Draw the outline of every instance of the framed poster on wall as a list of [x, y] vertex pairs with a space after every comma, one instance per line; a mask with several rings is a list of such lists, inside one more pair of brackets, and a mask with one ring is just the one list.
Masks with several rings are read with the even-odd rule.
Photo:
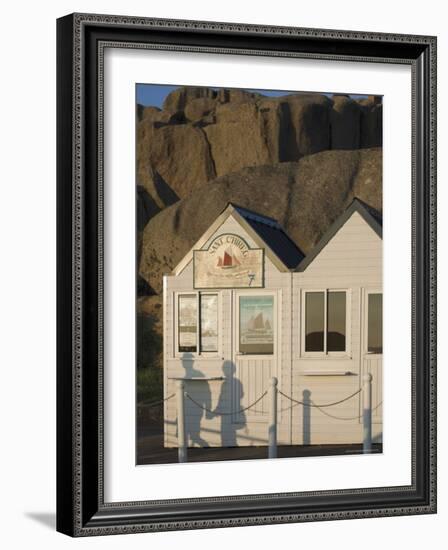
[[436, 511], [435, 420], [435, 193], [436, 39], [431, 37], [76, 14], [58, 19], [58, 531], [77, 536], [425, 513]]

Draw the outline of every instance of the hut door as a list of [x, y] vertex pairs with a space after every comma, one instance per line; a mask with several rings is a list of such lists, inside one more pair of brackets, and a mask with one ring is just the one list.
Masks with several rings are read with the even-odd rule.
[[374, 409], [372, 419], [374, 423], [380, 423], [382, 416], [382, 406], [378, 404], [382, 403], [382, 355], [383, 351], [382, 330], [382, 295], [381, 291], [376, 291], [366, 290], [364, 297], [364, 319], [363, 374], [372, 373], [372, 405]]
[[[277, 297], [276, 293], [261, 290], [253, 291], [234, 291], [234, 297], [233, 320], [234, 334], [233, 340], [235, 373], [233, 383], [232, 410], [237, 411], [248, 406], [259, 398], [269, 386], [270, 378], [276, 375], [277, 369], [278, 330]], [[252, 408], [240, 414], [235, 414], [234, 422], [265, 422], [268, 411], [268, 399], [264, 398]]]

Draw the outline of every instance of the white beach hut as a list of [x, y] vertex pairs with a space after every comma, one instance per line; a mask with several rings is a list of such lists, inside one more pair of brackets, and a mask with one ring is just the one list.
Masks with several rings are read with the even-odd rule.
[[[185, 383], [185, 427], [188, 446], [255, 446], [268, 444], [268, 436], [266, 428], [270, 403], [265, 394], [273, 377], [278, 379], [277, 439], [279, 445], [306, 444], [361, 443], [362, 439], [361, 385], [364, 372], [373, 374], [374, 436], [379, 442], [382, 431], [381, 417], [382, 327], [382, 253], [381, 224], [376, 213], [356, 199], [306, 258], [276, 221], [230, 204], [169, 275], [164, 276], [164, 399], [174, 394], [179, 380]], [[169, 398], [164, 405], [165, 447], [178, 446], [178, 402]]]

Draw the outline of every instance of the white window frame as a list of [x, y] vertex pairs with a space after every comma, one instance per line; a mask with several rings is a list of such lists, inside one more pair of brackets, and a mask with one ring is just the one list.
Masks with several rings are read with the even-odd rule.
[[[371, 357], [382, 357], [383, 353], [379, 354], [374, 353], [368, 351], [368, 334], [369, 296], [371, 294], [381, 294], [383, 297], [383, 291], [380, 289], [373, 289], [369, 288], [364, 290], [364, 300], [365, 304], [364, 319], [363, 318], [364, 326], [364, 335], [363, 355]], [[384, 323], [383, 325], [383, 336], [382, 341], [384, 345]]]
[[[301, 357], [312, 358], [345, 358], [343, 359], [351, 358], [351, 315], [352, 293], [351, 288], [338, 288], [330, 287], [328, 288], [312, 288], [302, 289], [300, 298], [301, 308], [301, 338], [300, 336], [301, 344]], [[327, 351], [327, 333], [328, 313], [327, 304], [329, 292], [345, 292], [346, 296], [346, 315], [345, 338], [345, 351]], [[306, 351], [306, 293], [316, 293], [319, 292], [324, 292], [324, 347], [323, 351]]]
[[[182, 357], [185, 352], [179, 351], [179, 297], [196, 295], [197, 310], [196, 335], [196, 352], [189, 352], [193, 357], [200, 358], [210, 358], [221, 357], [222, 341], [222, 305], [221, 292], [214, 290], [199, 291], [195, 290], [190, 291], [187, 290], [183, 291], [176, 291], [174, 294], [174, 356], [177, 358]], [[217, 351], [202, 351], [200, 333], [201, 329], [200, 322], [200, 301], [202, 295], [216, 295], [218, 300], [217, 309], [218, 342]]]
[[[234, 351], [235, 357], [239, 357], [255, 359], [265, 359], [271, 357], [276, 357], [279, 334], [279, 311], [278, 313], [279, 301], [278, 292], [274, 290], [258, 289], [254, 289], [251, 291], [235, 291], [235, 314], [234, 333], [235, 349]], [[273, 350], [272, 354], [268, 353], [264, 354], [253, 354], [240, 352], [240, 305], [239, 301], [240, 297], [255, 297], [258, 296], [273, 296], [273, 312], [274, 316], [273, 323], [273, 331], [274, 335], [273, 340]]]

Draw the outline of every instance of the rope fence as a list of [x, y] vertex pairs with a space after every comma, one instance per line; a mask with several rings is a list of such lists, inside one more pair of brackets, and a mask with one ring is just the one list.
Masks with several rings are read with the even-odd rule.
[[163, 399], [153, 402], [148, 403], [142, 402], [144, 403], [139, 403], [139, 407], [151, 408], [159, 405], [162, 404], [167, 401], [174, 397], [176, 394], [177, 393], [172, 393], [171, 395]]
[[[298, 405], [310, 408], [315, 408], [330, 418], [343, 421], [363, 420], [363, 453], [371, 453], [372, 439], [372, 413], [382, 405], [382, 401], [372, 408], [372, 374], [365, 374], [362, 386], [358, 390], [343, 398], [330, 403], [318, 404], [311, 401], [303, 401], [295, 399], [277, 388], [278, 382], [275, 377], [271, 379], [269, 389], [265, 390], [257, 399], [248, 405], [236, 411], [227, 411], [213, 410], [200, 403], [185, 391], [185, 380], [178, 380], [177, 392], [162, 400], [149, 406], [154, 406], [168, 400], [177, 395], [178, 421], [178, 444], [179, 462], [187, 462], [187, 437], [185, 429], [185, 397], [196, 406], [211, 415], [222, 416], [236, 416], [251, 409], [269, 394], [268, 427], [268, 458], [275, 458], [277, 454], [277, 416], [278, 412], [289, 410]], [[362, 413], [352, 417], [339, 417], [328, 412], [324, 409], [339, 405], [352, 399], [362, 393]], [[278, 393], [293, 404], [285, 408], [278, 409]]]
[[248, 406], [243, 408], [238, 411], [224, 412], [222, 411], [212, 410], [199, 403], [187, 393], [185, 393], [185, 396], [198, 407], [212, 415], [227, 416], [232, 415], [236, 415], [241, 414], [255, 406], [258, 403], [268, 394], [267, 390], [257, 398], [253, 403]]
[[[342, 417], [333, 415], [324, 410], [319, 411], [325, 415], [329, 417], [334, 419], [343, 421], [358, 420], [362, 418], [363, 418], [364, 413], [351, 417]], [[382, 405], [382, 401], [381, 401], [373, 408], [371, 410], [372, 413], [376, 410]]]
[[[357, 391], [342, 399], [331, 403], [321, 404], [314, 403], [313, 401], [307, 402], [297, 400], [286, 394], [280, 390], [277, 389], [278, 393], [293, 403], [294, 405], [278, 409], [278, 412], [283, 412], [289, 410], [297, 405], [301, 405], [305, 407], [313, 407], [319, 409], [326, 408], [340, 404], [349, 400], [362, 392], [362, 388], [357, 390]], [[199, 408], [211, 414], [222, 416], [234, 415], [238, 415], [252, 408], [264, 398], [268, 394], [268, 389], [249, 405], [239, 410], [227, 412], [210, 409], [195, 400], [192, 396], [185, 392], [185, 397], [186, 397]], [[343, 420], [352, 420], [361, 418], [362, 415], [348, 418], [344, 417], [337, 417], [321, 411], [331, 417]], [[371, 411], [375, 410], [383, 403], [381, 402]], [[262, 414], [264, 414], [263, 411], [253, 411]], [[169, 397], [173, 397], [176, 394], [173, 394]]]
[[359, 394], [362, 390], [362, 387], [355, 392], [348, 396], [340, 400], [331, 403], [321, 404], [318, 405], [311, 401], [307, 402], [296, 400], [284, 393], [280, 390], [278, 390], [278, 393], [292, 402], [298, 405], [313, 407], [321, 409], [321, 408], [325, 408], [337, 405], [347, 401]]

